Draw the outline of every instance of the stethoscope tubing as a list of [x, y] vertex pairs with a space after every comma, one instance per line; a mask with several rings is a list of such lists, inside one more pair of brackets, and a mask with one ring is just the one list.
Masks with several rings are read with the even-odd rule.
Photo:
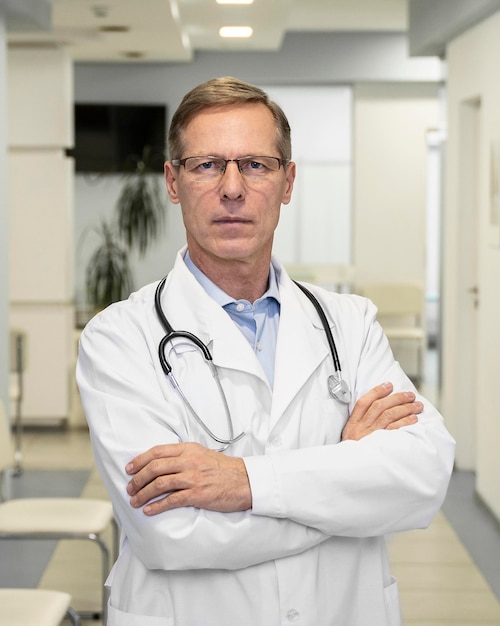
[[335, 372], [341, 373], [341, 367], [336, 346], [330, 327], [328, 320], [324, 311], [316, 297], [305, 287], [295, 280], [293, 281], [310, 301], [313, 305], [322, 323], [327, 339], [334, 364]]
[[[165, 276], [158, 285], [155, 292], [155, 309], [161, 324], [166, 334], [160, 342], [158, 349], [158, 354], [160, 363], [163, 370], [173, 387], [181, 397], [187, 408], [196, 421], [209, 436], [213, 440], [223, 446], [217, 451], [223, 451], [233, 444], [240, 440], [245, 434], [245, 431], [235, 437], [230, 412], [225, 394], [223, 390], [217, 370], [213, 363], [213, 359], [208, 346], [201, 341], [201, 339], [191, 332], [179, 330], [175, 331], [170, 324], [163, 311], [161, 304], [161, 295], [165, 285], [167, 276]], [[204, 358], [209, 366], [221, 397], [230, 433], [230, 438], [222, 438], [217, 436], [205, 423], [196, 412], [187, 398], [172, 372], [172, 367], [166, 357], [166, 347], [167, 343], [176, 338], [180, 338], [189, 340], [201, 351]]]
[[[161, 340], [158, 349], [159, 361], [164, 372], [174, 388], [179, 394], [189, 411], [196, 421], [212, 439], [223, 446], [219, 451], [223, 451], [229, 446], [241, 439], [246, 433], [241, 433], [235, 437], [228, 405], [211, 353], [207, 345], [203, 343], [199, 337], [188, 331], [174, 330], [163, 311], [161, 303], [161, 297], [167, 278], [166, 275], [159, 283], [155, 291], [154, 306], [160, 322], [165, 332], [165, 336]], [[191, 405], [174, 376], [172, 372], [172, 367], [165, 356], [167, 343], [177, 338], [185, 339], [192, 342], [201, 352], [212, 372], [218, 388], [223, 403], [230, 434], [230, 438], [222, 438], [215, 435], [202, 420]], [[342, 379], [340, 362], [335, 342], [325, 313], [316, 297], [303, 285], [297, 282], [293, 281], [313, 305], [321, 321], [328, 342], [334, 365], [335, 371], [328, 379], [330, 394], [337, 399], [346, 404], [350, 399], [350, 393], [345, 383]]]

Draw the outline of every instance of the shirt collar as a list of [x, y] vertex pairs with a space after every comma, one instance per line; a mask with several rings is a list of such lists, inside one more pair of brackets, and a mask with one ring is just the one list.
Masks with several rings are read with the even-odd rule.
[[[227, 294], [205, 275], [191, 260], [188, 249], [183, 257], [187, 267], [209, 296], [222, 307], [232, 303], [237, 301]], [[280, 304], [280, 298], [277, 274], [271, 262], [270, 269], [268, 287], [265, 293], [256, 302], [269, 298], [273, 298]]]

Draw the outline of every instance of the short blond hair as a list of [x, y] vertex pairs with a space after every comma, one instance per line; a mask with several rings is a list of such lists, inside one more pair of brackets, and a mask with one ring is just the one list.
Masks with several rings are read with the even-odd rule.
[[233, 77], [228, 76], [212, 79], [201, 84], [189, 91], [184, 97], [173, 116], [170, 126], [168, 137], [169, 159], [180, 159], [183, 155], [183, 134], [189, 123], [198, 113], [208, 108], [248, 103], [262, 103], [269, 109], [276, 123], [277, 137], [277, 148], [282, 158], [288, 162], [291, 158], [291, 132], [289, 122], [281, 107], [270, 99], [266, 92], [258, 87]]

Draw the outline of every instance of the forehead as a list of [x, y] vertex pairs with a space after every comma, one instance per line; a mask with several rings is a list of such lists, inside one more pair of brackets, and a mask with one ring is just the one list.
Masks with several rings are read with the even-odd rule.
[[242, 104], [206, 108], [200, 111], [190, 120], [183, 133], [183, 140], [184, 148], [194, 154], [223, 154], [229, 156], [228, 150], [235, 153], [239, 156], [243, 154], [264, 154], [261, 150], [276, 150], [278, 133], [275, 120], [270, 110], [263, 103], [246, 103]]

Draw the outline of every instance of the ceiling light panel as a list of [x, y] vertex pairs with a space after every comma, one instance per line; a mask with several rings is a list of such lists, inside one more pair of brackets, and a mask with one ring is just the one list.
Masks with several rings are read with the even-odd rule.
[[250, 38], [253, 34], [253, 29], [249, 26], [225, 26], [219, 29], [219, 35], [224, 38]]
[[[281, 45], [286, 24], [286, 17], [291, 4], [297, 0], [255, 0], [252, 4], [244, 5], [217, 4], [215, 0], [177, 0], [181, 21], [184, 30], [188, 35], [193, 49], [200, 50], [277, 50]], [[219, 33], [221, 26], [240, 26], [242, 25], [253, 28], [253, 36], [237, 37], [221, 37]]]

